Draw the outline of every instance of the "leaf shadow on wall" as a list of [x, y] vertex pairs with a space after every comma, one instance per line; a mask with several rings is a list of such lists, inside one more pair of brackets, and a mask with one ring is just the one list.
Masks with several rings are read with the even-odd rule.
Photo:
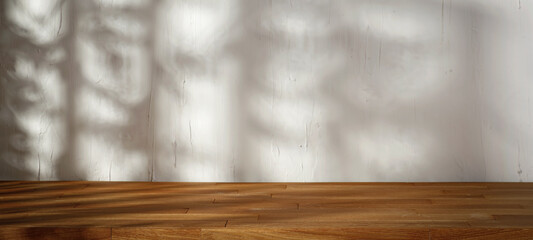
[[2, 130], [0, 153], [0, 162], [1, 166], [0, 175], [4, 179], [40, 179], [41, 158], [45, 161], [62, 155], [62, 143], [55, 147], [57, 151], [53, 152], [54, 146], [50, 146], [51, 140], [62, 134], [62, 130], [52, 123], [61, 118], [64, 101], [61, 97], [61, 73], [55, 66], [64, 60], [64, 50], [60, 49], [63, 43], [59, 25], [52, 24], [56, 29], [52, 35], [45, 33], [46, 26], [51, 23], [59, 23], [56, 18], [61, 15], [63, 11], [61, 2], [52, 2], [42, 5], [44, 11], [33, 15], [25, 10], [25, 2], [9, 1], [1, 1], [1, 27], [2, 37], [1, 41], [2, 59], [0, 91], [2, 92], [1, 106], [0, 111], [2, 118], [1, 126]]
[[[474, 4], [414, 0], [401, 4], [392, 1], [350, 2], [233, 1], [225, 8], [208, 1], [114, 3], [110, 1], [52, 1], [48, 13], [38, 12], [32, 25], [19, 16], [34, 16], [36, 10], [23, 3], [2, 2], [2, 11], [14, 13], [2, 15], [2, 113], [1, 178], [6, 179], [204, 181], [481, 181], [485, 178], [484, 148], [481, 139], [480, 99], [473, 52], [480, 41], [470, 25], [477, 20], [494, 18]], [[33, 73], [31, 81], [10, 80], [13, 76], [20, 77]], [[34, 25], [47, 27], [40, 33]], [[13, 101], [27, 97], [34, 100]]]

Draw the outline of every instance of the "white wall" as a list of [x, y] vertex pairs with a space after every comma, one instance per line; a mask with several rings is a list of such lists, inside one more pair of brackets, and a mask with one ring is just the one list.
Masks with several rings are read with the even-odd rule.
[[245, 181], [533, 181], [533, 130], [531, 97], [533, 88], [533, 1], [462, 0], [274, 1], [261, 0], [113, 1], [109, 0], [81, 1], [6, 1], [2, 2], [0, 110], [0, 179], [40, 180]]

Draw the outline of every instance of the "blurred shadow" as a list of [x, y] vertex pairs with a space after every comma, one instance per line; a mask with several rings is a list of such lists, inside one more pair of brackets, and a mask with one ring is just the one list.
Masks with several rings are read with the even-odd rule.
[[[520, 180], [527, 179], [529, 149], [522, 147], [532, 140], [529, 132], [521, 134], [522, 127], [531, 125], [505, 118], [504, 104], [496, 102], [500, 77], [485, 76], [494, 71], [486, 66], [498, 66], [502, 60], [485, 60], [480, 56], [496, 59], [498, 54], [511, 57], [505, 50], [487, 48], [482, 41], [498, 46], [484, 37], [490, 24], [493, 35], [504, 31], [509, 20], [494, 13], [493, 3], [411, 0], [401, 3], [389, 0], [369, 1], [229, 1], [223, 4], [216, 1], [41, 1], [1, 1], [1, 38], [0, 131], [0, 179], [65, 180], [209, 181], [484, 181], [490, 179], [512, 179], [516, 171]], [[510, 164], [504, 177], [496, 171], [503, 158], [515, 154], [518, 149], [517, 171]], [[526, 112], [522, 106], [512, 110], [519, 113]]]
[[[41, 169], [41, 165], [51, 161], [61, 155], [63, 150], [62, 146], [51, 146], [58, 143], [58, 139], [63, 134], [61, 125], [64, 100], [59, 91], [62, 79], [57, 67], [64, 59], [64, 52], [62, 39], [64, 34], [60, 21], [64, 11], [63, 7], [64, 1], [50, 1], [44, 2], [36, 8], [28, 9], [28, 2], [22, 1], [1, 1], [1, 8], [1, 66], [0, 73], [1, 79], [0, 86], [1, 98], [0, 103], [1, 127], [0, 146], [0, 178], [5, 179], [36, 180], [41, 179], [41, 173], [54, 172], [50, 167]], [[48, 173], [42, 178], [51, 178]]]

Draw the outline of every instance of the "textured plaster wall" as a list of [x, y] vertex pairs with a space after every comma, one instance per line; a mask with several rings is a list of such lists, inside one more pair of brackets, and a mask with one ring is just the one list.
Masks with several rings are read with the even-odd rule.
[[531, 97], [533, 93], [533, 1], [461, 0], [275, 1], [259, 0], [191, 1], [90, 0], [78, 1], [36, 0], [1, 1], [0, 13], [0, 180], [197, 181], [533, 181], [533, 126]]

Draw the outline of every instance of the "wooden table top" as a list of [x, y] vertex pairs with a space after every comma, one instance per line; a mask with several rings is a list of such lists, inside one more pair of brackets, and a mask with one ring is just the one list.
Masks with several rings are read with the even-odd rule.
[[0, 239], [45, 239], [48, 235], [52, 239], [167, 239], [431, 239], [533, 239], [533, 183], [165, 183], [133, 182], [18, 182], [0, 182]]

